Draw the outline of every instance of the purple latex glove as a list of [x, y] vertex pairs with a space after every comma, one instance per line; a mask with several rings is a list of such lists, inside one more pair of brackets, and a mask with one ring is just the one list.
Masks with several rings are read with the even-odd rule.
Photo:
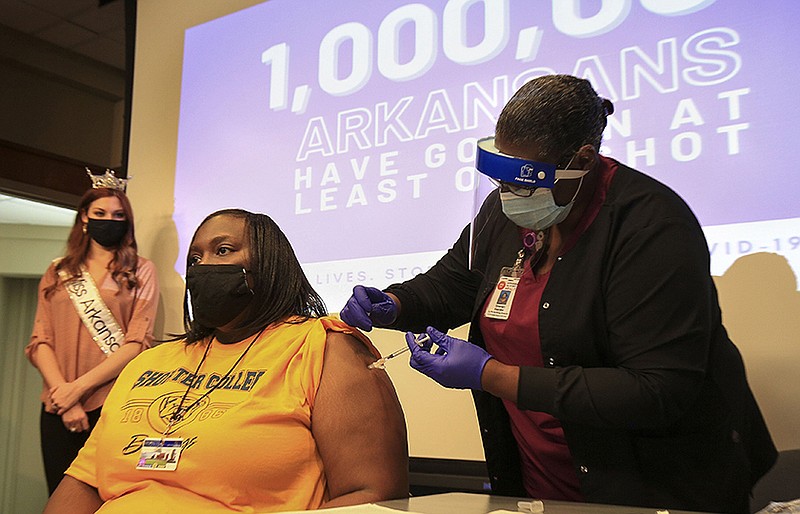
[[[426, 375], [445, 387], [463, 389], [482, 390], [481, 377], [484, 365], [493, 357], [478, 346], [463, 340], [446, 335], [429, 326], [426, 331], [430, 338], [420, 347], [415, 340], [415, 334], [408, 332], [406, 336], [406, 341], [411, 351], [410, 363], [411, 367]], [[439, 347], [436, 353], [429, 353], [433, 342]]]
[[340, 317], [345, 323], [369, 332], [373, 327], [387, 326], [394, 322], [397, 316], [397, 306], [390, 297], [377, 288], [358, 285], [353, 288], [353, 293], [340, 313]]

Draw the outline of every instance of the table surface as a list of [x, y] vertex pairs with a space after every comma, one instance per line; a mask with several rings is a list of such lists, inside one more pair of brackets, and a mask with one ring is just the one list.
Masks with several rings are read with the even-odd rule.
[[[530, 501], [530, 498], [517, 498], [468, 493], [444, 493], [397, 500], [383, 501], [376, 504], [398, 510], [424, 514], [485, 514], [497, 510], [508, 510], [517, 512], [517, 501]], [[544, 502], [544, 514], [691, 514], [687, 511], [647, 508], [553, 501], [548, 500]]]

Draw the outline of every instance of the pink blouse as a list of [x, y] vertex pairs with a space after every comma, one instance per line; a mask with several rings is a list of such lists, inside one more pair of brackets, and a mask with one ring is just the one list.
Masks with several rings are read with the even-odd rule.
[[[64, 287], [60, 285], [46, 298], [44, 290], [57, 281], [55, 265], [51, 264], [40, 281], [37, 310], [30, 342], [24, 350], [29, 360], [35, 348], [42, 343], [51, 346], [65, 381], [73, 381], [106, 360], [106, 356], [94, 341], [78, 315]], [[108, 272], [101, 284], [97, 284], [101, 297], [114, 316], [125, 335], [124, 344], [133, 343], [140, 344], [142, 351], [152, 345], [154, 324], [157, 310], [159, 291], [156, 269], [153, 262], [139, 256], [137, 273], [138, 287], [130, 290], [123, 286], [121, 290]], [[113, 384], [113, 379], [86, 394], [80, 401], [85, 411], [89, 412], [102, 406]], [[44, 383], [41, 398], [43, 404], [49, 396], [49, 388]]]

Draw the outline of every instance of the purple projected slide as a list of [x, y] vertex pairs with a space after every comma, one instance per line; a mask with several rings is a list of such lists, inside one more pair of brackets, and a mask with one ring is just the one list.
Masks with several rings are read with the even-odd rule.
[[355, 283], [385, 286], [426, 269], [451, 245], [472, 215], [475, 141], [492, 133], [496, 117], [511, 94], [526, 81], [543, 73], [568, 73], [584, 77], [615, 104], [602, 151], [670, 185], [689, 203], [706, 229], [717, 275], [742, 254], [759, 251], [779, 252], [796, 264], [800, 250], [800, 190], [792, 159], [800, 73], [792, 55], [800, 46], [794, 22], [800, 14], [800, 2], [727, 0], [534, 0], [358, 1], [274, 0], [186, 30], [177, 163], [175, 218], [183, 257], [193, 230], [203, 217], [218, 208], [239, 207], [269, 214], [286, 231], [311, 280], [333, 310], [339, 309]]

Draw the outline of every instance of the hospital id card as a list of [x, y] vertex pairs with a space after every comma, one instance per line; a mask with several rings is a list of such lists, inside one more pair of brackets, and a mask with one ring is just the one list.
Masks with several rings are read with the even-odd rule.
[[176, 470], [182, 449], [182, 438], [151, 438], [149, 437], [145, 439], [136, 469], [163, 471], [172, 471]]
[[492, 319], [507, 320], [509, 316], [513, 301], [516, 289], [518, 285], [523, 271], [517, 267], [511, 268], [506, 267], [501, 270], [501, 273], [486, 309], [485, 316]]

